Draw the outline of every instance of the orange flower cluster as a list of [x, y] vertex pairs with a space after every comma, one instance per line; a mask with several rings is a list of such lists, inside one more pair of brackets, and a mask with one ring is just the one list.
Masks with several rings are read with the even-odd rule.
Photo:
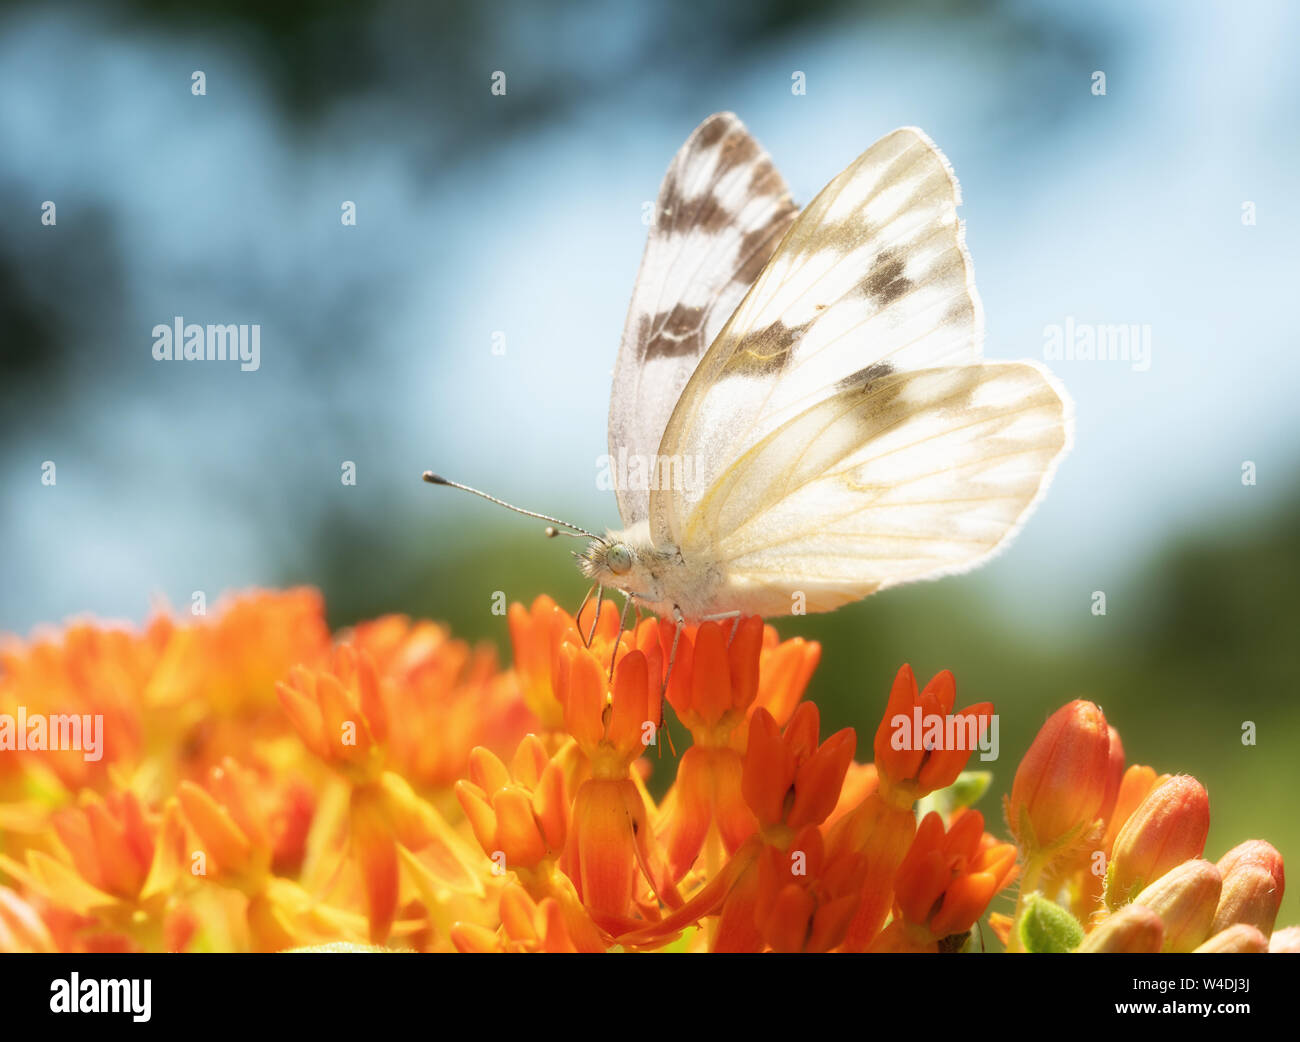
[[[992, 927], [1012, 950], [1260, 950], [1298, 946], [1297, 930], [1272, 931], [1283, 886], [1281, 858], [1265, 842], [1244, 843], [1215, 864], [1200, 860], [1209, 818], [1204, 791], [1189, 778], [1158, 779], [1148, 767], [1125, 767], [1118, 737], [1093, 706], [1075, 702], [1052, 717], [1022, 764], [1006, 809], [1016, 844], [994, 838], [972, 804], [988, 778], [964, 772], [974, 743], [994, 719], [989, 702], [955, 711], [955, 681], [943, 672], [920, 689], [906, 665], [899, 671], [873, 742], [874, 763], [859, 763], [853, 729], [823, 737], [816, 705], [802, 700], [821, 649], [799, 638], [783, 642], [757, 618], [685, 628], [647, 619], [621, 635], [613, 612], [576, 620], [546, 598], [509, 610], [514, 668], [451, 637], [443, 626], [390, 615], [331, 636], [316, 592], [295, 590], [236, 596], [207, 617], [158, 616], [141, 630], [84, 624], [0, 646], [0, 951], [269, 951], [337, 944], [411, 950], [598, 952], [606, 950], [928, 952], [961, 950], [997, 895], [1024, 874], [1016, 917], [992, 915]], [[669, 711], [691, 738], [678, 756], [664, 720]], [[947, 721], [937, 737], [909, 727], [925, 719]]]
[[1011, 950], [1153, 953], [1164, 952], [1255, 952], [1300, 950], [1300, 929], [1273, 930], [1286, 885], [1279, 851], [1264, 841], [1250, 840], [1228, 851], [1217, 863], [1202, 859], [1210, 825], [1208, 792], [1192, 777], [1159, 775], [1149, 766], [1127, 765], [1119, 736], [1095, 704], [1076, 700], [1057, 711], [1044, 725], [1019, 767], [1006, 806], [1007, 821], [1026, 859], [1016, 919], [994, 914], [990, 925]]

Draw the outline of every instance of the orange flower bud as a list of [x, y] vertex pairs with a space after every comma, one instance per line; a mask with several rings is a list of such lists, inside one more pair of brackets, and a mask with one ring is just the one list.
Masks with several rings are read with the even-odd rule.
[[289, 682], [277, 683], [276, 690], [281, 703], [302, 740], [322, 760], [346, 772], [356, 781], [371, 780], [382, 771], [382, 746], [387, 730], [387, 714], [381, 699], [374, 665], [369, 655], [345, 644], [336, 649], [331, 670], [312, 670], [299, 666], [291, 670]]
[[[508, 609], [508, 624], [514, 656], [514, 670], [519, 679], [524, 701], [541, 722], [545, 730], [559, 730], [563, 723], [563, 707], [553, 686], [553, 677], [559, 648], [566, 635], [578, 636], [574, 621], [549, 596], [539, 595], [529, 608], [513, 602]], [[613, 613], [606, 612], [601, 621]]]
[[1190, 952], [1209, 936], [1221, 889], [1222, 877], [1216, 865], [1202, 859], [1192, 859], [1179, 864], [1138, 893], [1134, 903], [1144, 906], [1160, 916], [1165, 930], [1162, 952]]
[[1205, 789], [1191, 776], [1177, 776], [1154, 788], [1121, 829], [1114, 843], [1106, 878], [1105, 900], [1108, 907], [1115, 910], [1127, 903], [1140, 890], [1178, 865], [1202, 855], [1209, 828], [1209, 800]]
[[561, 909], [554, 898], [546, 898], [538, 903], [518, 885], [511, 885], [503, 889], [498, 905], [503, 928], [518, 950], [545, 951], [555, 953], [571, 953], [577, 951], [570, 940]]
[[1130, 904], [1112, 915], [1089, 933], [1077, 950], [1080, 953], [1107, 953], [1152, 954], [1160, 952], [1164, 941], [1164, 925], [1159, 915], [1142, 905]]
[[1300, 954], [1300, 926], [1293, 925], [1273, 932], [1269, 940], [1268, 953], [1287, 953]]
[[1118, 730], [1112, 725], [1108, 725], [1108, 751], [1109, 761], [1107, 773], [1107, 784], [1100, 813], [1103, 819], [1109, 820], [1117, 805], [1120, 790], [1125, 772], [1125, 757], [1123, 745]]
[[265, 803], [266, 795], [254, 773], [228, 758], [209, 772], [206, 789], [188, 781], [181, 781], [178, 790], [179, 802], [184, 815], [209, 856], [207, 875], [221, 878], [254, 894], [263, 887], [271, 864], [271, 847]]
[[748, 744], [743, 763], [742, 788], [747, 802], [764, 828], [782, 824], [792, 829], [823, 822], [836, 805], [842, 784], [855, 750], [856, 736], [851, 728], [840, 730], [818, 746], [819, 713], [812, 703], [804, 703], [796, 710], [784, 732], [780, 732], [775, 721], [765, 709], [758, 709], [751, 718]]
[[[705, 622], [697, 628], [684, 630], [677, 642], [677, 651], [666, 696], [684, 725], [690, 730], [697, 744], [727, 745], [732, 733], [742, 723], [758, 692], [760, 655], [764, 636], [764, 626], [761, 617], [748, 617], [738, 623], [732, 636], [732, 623]], [[673, 622], [660, 620], [660, 638], [663, 661], [667, 662], [676, 628]]]
[[547, 759], [539, 740], [530, 734], [521, 743], [514, 759], [512, 772], [490, 751], [481, 747], [475, 749], [470, 756], [470, 779], [459, 781], [454, 789], [478, 841], [489, 857], [503, 856], [508, 870], [535, 869], [544, 859], [556, 857], [563, 849], [567, 826], [567, 801], [563, 771], [558, 763]]
[[154, 841], [138, 799], [133, 792], [111, 793], [107, 801], [91, 793], [84, 794], [78, 807], [61, 809], [53, 815], [52, 824], [82, 877], [96, 887], [118, 897], [133, 898], [139, 894], [154, 859]]
[[866, 866], [866, 858], [852, 853], [828, 854], [819, 828], [809, 823], [795, 835], [788, 850], [766, 845], [758, 863], [758, 881], [753, 914], [754, 925], [768, 946], [776, 952], [824, 952], [838, 946], [843, 940], [858, 899]]
[[493, 649], [483, 646], [473, 649], [463, 641], [452, 638], [446, 625], [398, 615], [388, 615], [354, 626], [350, 642], [373, 661], [388, 721], [401, 721], [401, 726], [390, 728], [385, 739], [386, 764], [425, 791], [448, 788], [466, 774], [468, 753], [478, 745], [504, 751], [537, 725], [521, 696], [519, 674], [500, 674]]
[[1194, 953], [1211, 954], [1261, 953], [1267, 953], [1269, 949], [1269, 938], [1256, 927], [1243, 923], [1238, 923], [1215, 934], [1195, 949]]
[[1007, 821], [1021, 848], [1030, 856], [1042, 852], [1065, 851], [1077, 842], [1087, 841], [1090, 832], [1100, 832], [1099, 823], [1114, 772], [1109, 745], [1109, 728], [1099, 707], [1088, 701], [1076, 700], [1054, 712], [1041, 729], [1018, 767], [1006, 808]]
[[1102, 843], [1102, 849], [1109, 853], [1120, 830], [1132, 814], [1160, 780], [1168, 780], [1168, 775], [1159, 780], [1152, 767], [1135, 764], [1127, 768], [1122, 777], [1115, 802], [1107, 818], [1107, 826]]
[[529, 952], [572, 953], [579, 950], [572, 940], [563, 911], [556, 899], [548, 897], [536, 902], [524, 889], [513, 883], [503, 888], [499, 900], [500, 934], [477, 924], [460, 922], [452, 925], [449, 938], [459, 951], [472, 953]]
[[1218, 867], [1223, 877], [1223, 888], [1212, 926], [1212, 933], [1218, 933], [1235, 924], [1247, 924], [1255, 927], [1266, 936], [1272, 932], [1285, 889], [1285, 879], [1281, 854], [1270, 844], [1256, 839], [1239, 844], [1219, 860]]
[[964, 768], [988, 727], [993, 711], [992, 703], [980, 703], [953, 714], [956, 693], [954, 676], [948, 671], [939, 672], [919, 693], [911, 667], [905, 664], [896, 675], [884, 715], [874, 737], [874, 753], [881, 795], [896, 807], [910, 807], [920, 798], [952, 784]]
[[911, 924], [927, 927], [934, 940], [967, 931], [984, 912], [989, 902], [1016, 874], [1016, 849], [1011, 845], [984, 838], [982, 814], [966, 809], [958, 814], [945, 832], [942, 819], [935, 811], [927, 814], [918, 827], [910, 849], [899, 867], [895, 884], [896, 901], [904, 919]]
[[611, 779], [626, 778], [630, 764], [643, 754], [660, 719], [659, 651], [657, 645], [645, 651], [639, 649], [626, 651], [618, 660], [611, 692], [607, 678], [608, 658], [602, 663], [597, 655], [577, 645], [567, 643], [561, 646], [556, 674], [556, 691], [563, 705], [565, 726], [591, 764], [593, 776]]
[[474, 923], [457, 922], [451, 928], [449, 935], [451, 942], [460, 953], [489, 954], [506, 951], [498, 938], [497, 931]]

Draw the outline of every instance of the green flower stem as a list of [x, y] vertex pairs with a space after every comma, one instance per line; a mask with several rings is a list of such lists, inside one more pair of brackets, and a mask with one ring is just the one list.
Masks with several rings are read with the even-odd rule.
[[1026, 909], [1028, 895], [1036, 892], [1046, 863], [1044, 856], [1040, 852], [1027, 857], [1022, 874], [1016, 908], [1008, 945], [1008, 953], [1025, 952], [1021, 938], [1020, 925]]

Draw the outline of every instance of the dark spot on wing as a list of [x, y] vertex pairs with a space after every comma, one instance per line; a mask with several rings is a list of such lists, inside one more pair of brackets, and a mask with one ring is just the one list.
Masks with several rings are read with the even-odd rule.
[[903, 275], [905, 265], [903, 260], [895, 256], [892, 251], [886, 250], [875, 259], [871, 269], [862, 285], [863, 292], [874, 300], [882, 310], [908, 291], [913, 283]]
[[[723, 141], [710, 184], [696, 197], [678, 202], [685, 220], [679, 223], [679, 227], [699, 228], [709, 233], [716, 233], [735, 227], [737, 214], [729, 207], [720, 203], [716, 196], [716, 187], [719, 181], [736, 168], [752, 164], [748, 196], [752, 197], [756, 194], [779, 194], [785, 191], [784, 183], [767, 158], [763, 156], [756, 142], [746, 133], [738, 132], [729, 136]], [[673, 184], [673, 195], [677, 196], [677, 186]]]
[[701, 352], [700, 339], [707, 315], [707, 307], [685, 307], [679, 304], [667, 312], [657, 314], [650, 318], [642, 317], [638, 340], [645, 344], [642, 358], [677, 358], [697, 355]]
[[878, 362], [859, 370], [840, 380], [837, 384], [838, 389], [847, 391], [856, 389], [865, 392], [870, 389], [871, 385], [878, 380], [895, 372], [894, 367], [888, 363]]
[[675, 178], [669, 177], [664, 182], [657, 204], [658, 208], [655, 218], [655, 225], [657, 229], [666, 232], [673, 227], [684, 210], [689, 207], [690, 201], [681, 195]]
[[723, 144], [718, 169], [719, 175], [740, 165], [753, 161], [759, 154], [759, 147], [752, 137], [745, 133], [739, 133], [729, 136]]
[[697, 129], [696, 148], [707, 148], [718, 142], [734, 124], [734, 120], [724, 115], [719, 115], [709, 119]]
[[751, 196], [773, 195], [777, 196], [784, 195], [788, 190], [783, 178], [767, 158], [756, 164], [753, 168], [747, 190]]
[[742, 239], [737, 256], [743, 260], [732, 279], [746, 286], [752, 285], [775, 251], [776, 247], [794, 219], [796, 212], [792, 204], [766, 224], [747, 233]]
[[717, 234], [734, 228], [737, 215], [726, 206], [721, 204], [711, 190], [690, 203], [692, 210], [685, 227], [702, 230], [710, 234]]
[[743, 345], [726, 362], [721, 372], [722, 377], [734, 376], [755, 377], [771, 376], [786, 369], [791, 361], [794, 347], [812, 323], [789, 327], [779, 321], [762, 330], [753, 332], [745, 338]]
[[972, 396], [980, 381], [980, 368], [975, 366], [960, 366], [944, 369], [901, 375], [893, 379], [878, 376], [860, 391], [846, 389], [842, 392], [854, 404], [863, 439], [877, 436], [922, 413], [937, 414], [962, 414], [970, 412]]

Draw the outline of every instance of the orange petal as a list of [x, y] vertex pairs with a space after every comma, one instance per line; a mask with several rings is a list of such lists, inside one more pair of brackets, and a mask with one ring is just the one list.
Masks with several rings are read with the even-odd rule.
[[795, 782], [795, 800], [785, 822], [793, 828], [799, 828], [809, 823], [818, 824], [825, 820], [837, 803], [843, 781], [856, 749], [856, 734], [852, 728], [846, 728], [828, 738], [797, 770]]
[[479, 844], [489, 856], [497, 849], [497, 821], [495, 813], [484, 791], [466, 779], [456, 782], [454, 791]]
[[939, 938], [968, 931], [982, 915], [999, 888], [997, 876], [986, 872], [979, 872], [957, 877], [947, 886], [940, 909], [932, 918], [929, 925], [932, 932]]
[[506, 868], [535, 867], [547, 856], [546, 843], [540, 834], [533, 814], [530, 794], [519, 786], [510, 786], [499, 790], [492, 796], [492, 804], [497, 816], [497, 838], [507, 858]]
[[568, 828], [569, 803], [567, 793], [567, 783], [562, 766], [557, 762], [549, 761], [533, 794], [533, 809], [548, 847], [552, 852], [557, 854], [564, 849]]
[[713, 750], [699, 746], [692, 746], [682, 755], [672, 789], [673, 797], [671, 818], [668, 823], [667, 854], [671, 876], [676, 880], [681, 879], [694, 863], [702, 848], [712, 819], [713, 794], [712, 789]]
[[658, 726], [657, 708], [652, 718], [649, 691], [649, 671], [645, 655], [639, 651], [631, 651], [624, 655], [617, 665], [612, 700], [610, 719], [606, 734], [609, 741], [627, 757], [639, 756], [646, 747], [643, 737], [648, 734], [646, 725]]
[[921, 695], [930, 695], [936, 698], [938, 702], [940, 715], [947, 715], [951, 713], [955, 702], [955, 678], [950, 671], [944, 670], [934, 676], [927, 684]]
[[777, 953], [795, 953], [802, 952], [809, 933], [815, 905], [812, 895], [806, 890], [793, 883], [782, 888], [777, 895], [771, 911], [763, 923], [762, 933], [768, 945]]
[[603, 715], [606, 702], [606, 686], [602, 667], [588, 652], [566, 644], [561, 650], [560, 685], [563, 695], [565, 728], [583, 750], [591, 756], [604, 737]]
[[482, 746], [477, 746], [470, 752], [468, 771], [470, 780], [487, 795], [511, 783], [511, 774], [496, 755]]
[[214, 800], [207, 792], [188, 780], [184, 780], [178, 785], [177, 796], [186, 818], [211, 855], [222, 869], [238, 873], [249, 869], [253, 845], [236, 824], [228, 811]]
[[135, 861], [127, 841], [125, 828], [111, 817], [103, 804], [97, 801], [86, 804], [85, 811], [100, 859], [100, 866], [105, 889], [121, 896], [135, 896], [143, 882], [147, 864]]
[[707, 726], [716, 725], [725, 713], [732, 708], [733, 702], [729, 661], [723, 629], [717, 622], [705, 622], [700, 626], [696, 636], [694, 651], [694, 666], [692, 682], [691, 708]]
[[752, 705], [758, 694], [760, 675], [760, 661], [764, 631], [763, 619], [757, 616], [751, 616], [741, 620], [731, 639], [727, 654], [732, 692], [732, 706], [743, 713]]
[[627, 915], [631, 906], [636, 869], [634, 839], [623, 788], [633, 784], [629, 781], [612, 781], [595, 779], [585, 782], [576, 796], [574, 811], [574, 830], [578, 845], [582, 899], [597, 921]]
[[796, 765], [794, 753], [777, 729], [776, 722], [766, 710], [760, 707], [751, 717], [747, 747], [743, 763], [742, 787], [746, 802], [754, 812], [760, 823], [768, 825], [783, 821], [786, 797], [794, 782]]
[[873, 744], [874, 761], [881, 775], [882, 781], [895, 782], [913, 778], [922, 761], [924, 754], [919, 742], [908, 743], [916, 747], [909, 749], [895, 749], [893, 740], [896, 732], [896, 718], [903, 717], [910, 720], [919, 697], [914, 675], [909, 665], [904, 664], [895, 676], [881, 722], [876, 731]]

